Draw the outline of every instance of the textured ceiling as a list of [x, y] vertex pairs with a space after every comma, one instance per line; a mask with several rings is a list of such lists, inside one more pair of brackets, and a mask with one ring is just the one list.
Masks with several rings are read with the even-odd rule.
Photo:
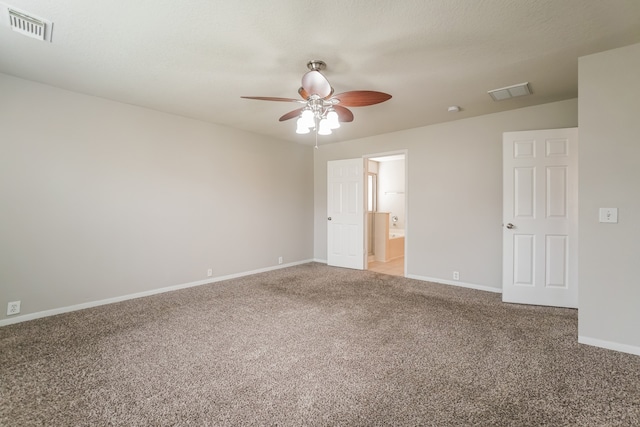
[[[246, 0], [228, 1], [110, 0], [1, 0], [5, 4], [54, 22], [53, 43], [37, 41], [11, 31], [5, 18], [0, 24], [0, 72], [79, 92], [190, 117], [287, 140], [312, 144], [313, 135], [295, 135], [295, 121], [278, 122], [278, 118], [299, 104], [240, 99], [241, 95], [295, 98], [309, 59], [322, 59], [328, 64], [324, 74], [338, 93], [350, 90], [375, 90], [393, 94], [392, 100], [373, 106], [352, 108], [356, 120], [344, 125], [330, 136], [320, 137], [321, 143], [335, 142], [577, 97], [577, 57], [640, 42], [640, 0], [355, 0]], [[529, 81], [534, 95], [498, 102], [491, 101], [488, 90]], [[461, 113], [446, 112], [449, 105], [460, 105]]]

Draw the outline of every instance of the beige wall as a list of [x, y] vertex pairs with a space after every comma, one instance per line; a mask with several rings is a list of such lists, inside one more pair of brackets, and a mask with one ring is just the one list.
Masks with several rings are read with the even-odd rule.
[[501, 290], [502, 245], [502, 132], [509, 131], [573, 127], [577, 126], [577, 100], [570, 100], [521, 109], [340, 143], [321, 146], [314, 154], [315, 200], [314, 257], [319, 260], [327, 260], [326, 200], [327, 196], [326, 175], [327, 161], [360, 157], [364, 155], [407, 150], [408, 187], [405, 191], [408, 199], [407, 226], [407, 275], [451, 282], [453, 270], [460, 272], [460, 282], [482, 288]]
[[[640, 254], [640, 219], [640, 109], [638, 105], [640, 98], [640, 43], [630, 46], [581, 58], [579, 62], [580, 183], [579, 200], [580, 211], [579, 252], [579, 274], [580, 282], [579, 305], [579, 341], [609, 348], [640, 354], [640, 281], [637, 271]], [[599, 207], [617, 207], [619, 211], [619, 224], [598, 223]]]
[[69, 92], [0, 74], [0, 319], [6, 319], [7, 301], [21, 300], [23, 315], [148, 291], [207, 279], [208, 267], [216, 277], [276, 266], [281, 255], [285, 264], [313, 258], [313, 174], [311, 170], [313, 149], [203, 122]]

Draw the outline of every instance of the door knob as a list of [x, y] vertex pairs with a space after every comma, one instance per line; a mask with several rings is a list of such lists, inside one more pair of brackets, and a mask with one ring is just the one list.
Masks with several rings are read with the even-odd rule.
[[512, 224], [512, 223], [508, 223], [506, 226], [507, 229], [512, 229], [516, 227]]
[[330, 217], [328, 217], [328, 220], [330, 221], [333, 219]]

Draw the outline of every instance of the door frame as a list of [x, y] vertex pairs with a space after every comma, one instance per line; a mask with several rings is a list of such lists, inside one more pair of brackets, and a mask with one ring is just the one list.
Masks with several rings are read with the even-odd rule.
[[[364, 217], [364, 229], [365, 247], [369, 240], [369, 236], [367, 220], [367, 201], [366, 197], [368, 193], [368, 181], [366, 178], [369, 171], [369, 166], [368, 162], [370, 158], [387, 157], [398, 155], [404, 155], [405, 168], [404, 172], [405, 186], [405, 198], [404, 205], [405, 211], [405, 227], [404, 256], [404, 277], [407, 277], [408, 244], [409, 228], [409, 167], [408, 165], [409, 149], [401, 149], [392, 151], [374, 153], [366, 154], [361, 157], [366, 160], [363, 173], [364, 173], [365, 187], [363, 193], [363, 198], [362, 202], [364, 207], [363, 211]], [[365, 270], [368, 270], [368, 255], [365, 249], [364, 261]]]

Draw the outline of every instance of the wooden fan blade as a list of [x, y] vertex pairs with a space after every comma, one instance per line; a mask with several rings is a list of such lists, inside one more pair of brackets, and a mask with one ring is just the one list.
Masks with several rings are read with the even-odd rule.
[[332, 92], [332, 88], [328, 81], [320, 72], [313, 70], [313, 71], [306, 72], [302, 79], [302, 87], [307, 94], [313, 95], [315, 94], [322, 98], [329, 96]]
[[291, 102], [302, 102], [298, 100], [290, 98], [268, 97], [262, 97], [246, 96], [242, 96], [240, 97], [246, 99], [261, 100], [270, 101]]
[[330, 93], [325, 96], [325, 97], [323, 98], [328, 100], [331, 96], [332, 98], [332, 96], [334, 92], [334, 88], [332, 86], [330, 92]]
[[352, 112], [348, 109], [344, 107], [337, 105], [333, 106], [333, 107], [338, 115], [338, 118], [340, 122], [352, 122], [354, 118], [354, 116]]
[[300, 95], [304, 100], [308, 100], [310, 96], [307, 92], [303, 87], [300, 87], [298, 91], [298, 92]]
[[389, 100], [392, 96], [385, 93], [373, 91], [351, 91], [335, 95], [332, 99], [338, 100], [340, 105], [352, 107], [367, 106], [377, 104]]
[[303, 108], [299, 108], [283, 115], [284, 116], [280, 117], [279, 121], [284, 121], [300, 116], [301, 112], [302, 112]]

